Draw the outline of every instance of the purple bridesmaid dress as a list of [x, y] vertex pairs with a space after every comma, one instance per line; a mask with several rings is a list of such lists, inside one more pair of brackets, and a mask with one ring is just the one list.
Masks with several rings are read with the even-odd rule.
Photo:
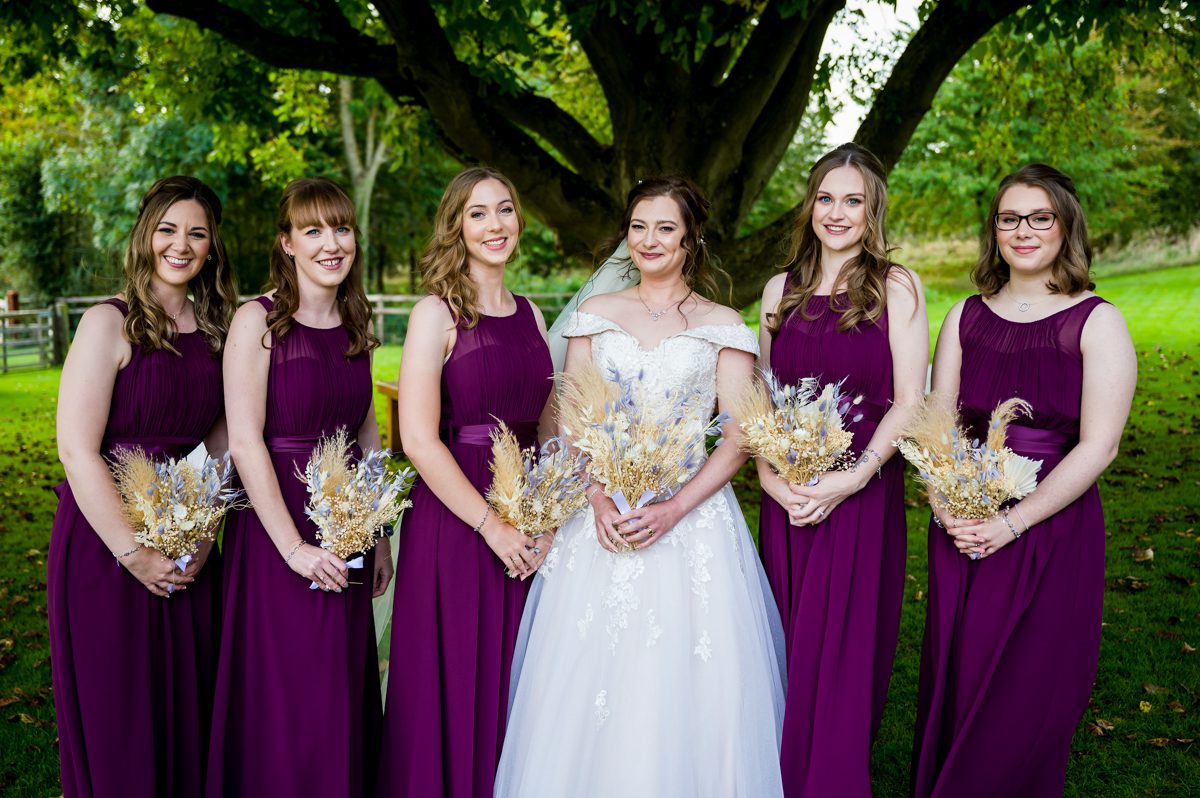
[[[788, 656], [787, 694], [781, 754], [784, 789], [789, 798], [870, 797], [869, 752], [882, 715], [897, 641], [906, 553], [902, 458], [894, 457], [856, 494], [850, 497], [814, 526], [792, 527], [783, 508], [764, 492], [761, 508], [760, 533], [764, 565], [783, 620]], [[840, 313], [830, 309], [828, 295], [811, 296], [806, 309], [811, 321], [794, 312], [772, 339], [770, 365], [782, 382], [793, 383], [812, 375], [824, 382], [844, 381], [843, 391], [865, 397], [858, 409], [864, 417], [848, 425], [854, 436], [852, 451], [857, 454], [866, 446], [893, 399], [893, 372], [886, 313], [876, 324], [862, 324], [847, 333], [837, 329]]]
[[[945, 531], [929, 525], [929, 597], [921, 669], [913, 771], [915, 796], [1013, 796], [1044, 798], [1062, 796], [1072, 736], [1086, 707], [1098, 664], [1104, 584], [1104, 520], [1098, 489], [1094, 484], [1082, 496], [996, 553], [978, 562], [958, 553]], [[1078, 440], [1083, 376], [1080, 337], [1088, 316], [1104, 300], [1094, 296], [1046, 318], [1026, 323], [1004, 320], [975, 295], [964, 303], [959, 332], [962, 354], [959, 402], [964, 420], [980, 436], [995, 405], [1015, 395], [1031, 403], [1034, 416], [1009, 427], [1008, 445], [1017, 453], [1044, 461], [1038, 476], [1043, 480]]]
[[[412, 492], [413, 507], [406, 514], [399, 533], [389, 675], [378, 796], [490, 797], [502, 746], [508, 706], [511, 660], [530, 581], [513, 580], [480, 535], [446, 508], [421, 479]], [[483, 316], [472, 330], [459, 325], [454, 349], [443, 367], [441, 381], [441, 436], [465, 475], [482, 494], [491, 482], [491, 430], [500, 418], [514, 431], [523, 446], [536, 444], [538, 420], [551, 391], [551, 357], [528, 300], [516, 296], [517, 312], [507, 317]]]
[[[63, 792], [69, 796], [198, 796], [202, 794], [220, 615], [220, 559], [215, 549], [192, 585], [168, 598], [156, 597], [118, 563], [82, 514], [68, 483], [58, 487], [60, 499], [51, 534], [47, 566], [48, 613]], [[199, 444], [223, 411], [221, 360], [210, 352], [205, 336], [198, 332], [177, 334], [172, 342], [181, 355], [133, 346], [131, 360], [116, 376], [101, 451], [108, 459], [117, 449], [139, 447], [153, 457], [182, 456]], [[128, 307], [121, 299], [106, 300], [126, 315]]]
[[[209, 796], [361, 797], [372, 788], [381, 715], [381, 701], [371, 601], [374, 554], [367, 554], [363, 570], [350, 570], [351, 585], [340, 594], [309, 589], [309, 581], [293, 572], [280, 555], [253, 508], [232, 512], [223, 538], [225, 606], [206, 788]], [[273, 337], [263, 434], [284, 501], [302, 538], [315, 544], [316, 526], [303, 514], [308, 492], [295, 471], [303, 468], [319, 439], [344, 427], [353, 437], [373, 408], [369, 354], [346, 358], [349, 336], [343, 326], [323, 330], [296, 323], [281, 341]], [[259, 296], [256, 300], [269, 310], [272, 300]]]

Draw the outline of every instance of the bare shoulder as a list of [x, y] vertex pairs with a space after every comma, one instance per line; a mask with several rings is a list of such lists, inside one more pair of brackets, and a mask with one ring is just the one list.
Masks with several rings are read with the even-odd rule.
[[744, 324], [741, 314], [733, 308], [706, 300], [701, 300], [699, 310], [693, 317], [697, 321], [703, 324], [722, 325], [740, 325]]
[[787, 278], [787, 272], [782, 272], [771, 277], [765, 284], [762, 296], [762, 303], [764, 307], [778, 303], [779, 299], [782, 297]]
[[620, 291], [596, 294], [585, 299], [578, 307], [578, 311], [601, 315], [606, 315], [621, 308], [628, 303], [629, 299], [632, 295], [630, 289], [624, 289]]
[[88, 308], [82, 316], [78, 327], [80, 331], [85, 330], [91, 335], [109, 336], [110, 335], [121, 336], [124, 323], [124, 316], [118, 308], [108, 303], [101, 303]]
[[1083, 342], [1085, 346], [1090, 342], [1103, 344], [1132, 338], [1127, 323], [1123, 315], [1116, 306], [1108, 302], [1104, 302], [1099, 304], [1093, 309], [1084, 325], [1083, 334]]
[[410, 314], [409, 324], [426, 325], [435, 325], [439, 327], [453, 326], [453, 318], [449, 309], [444, 301], [438, 296], [430, 294], [417, 301], [414, 305]]
[[526, 298], [527, 301], [533, 313], [539, 329], [544, 333], [547, 331], [547, 327], [544, 315], [540, 307], [530, 299]]
[[267, 309], [260, 303], [256, 301], [249, 301], [240, 306], [235, 312], [232, 327], [254, 328], [259, 327], [265, 330], [266, 324]]

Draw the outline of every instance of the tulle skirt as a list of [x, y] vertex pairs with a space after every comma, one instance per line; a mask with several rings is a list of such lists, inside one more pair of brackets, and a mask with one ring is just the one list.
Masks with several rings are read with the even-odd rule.
[[781, 796], [779, 761], [785, 675], [782, 626], [760, 562], [731, 488], [727, 485], [691, 512], [659, 542], [637, 552], [610, 553], [597, 544], [593, 512], [587, 507], [563, 525], [546, 562], [539, 571], [526, 606], [517, 646], [508, 730], [496, 780], [496, 796]]

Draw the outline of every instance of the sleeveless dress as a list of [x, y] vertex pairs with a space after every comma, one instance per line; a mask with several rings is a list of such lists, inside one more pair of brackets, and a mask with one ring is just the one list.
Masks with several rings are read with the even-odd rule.
[[[374, 552], [367, 553], [363, 570], [350, 570], [350, 584], [341, 594], [309, 589], [309, 581], [293, 572], [284, 561], [253, 508], [231, 512], [223, 541], [225, 560], [225, 606], [207, 783], [208, 796], [362, 796], [372, 782], [381, 712], [378, 669], [371, 601]], [[373, 405], [369, 354], [345, 357], [350, 337], [343, 326], [319, 330], [296, 323], [282, 340], [272, 339], [263, 435], [284, 502], [303, 539], [316, 544], [316, 527], [304, 514], [308, 491], [295, 472], [303, 468], [319, 439], [343, 427], [354, 437]], [[272, 300], [261, 296], [254, 299], [270, 311]]]
[[[760, 534], [764, 563], [784, 623], [788, 649], [788, 689], [781, 760], [785, 791], [789, 798], [870, 797], [870, 749], [881, 719], [897, 643], [906, 556], [906, 526], [903, 497], [903, 459], [895, 455], [859, 492], [847, 498], [815, 526], [792, 527], [784, 508], [764, 492], [761, 505]], [[799, 312], [789, 316], [771, 342], [770, 366], [782, 382], [794, 384], [811, 375], [824, 383], [842, 381], [846, 394], [865, 397], [857, 409], [864, 417], [846, 425], [853, 434], [852, 451], [856, 457], [868, 443], [893, 400], [893, 371], [886, 312], [875, 324], [865, 323], [846, 333], [837, 329], [841, 314], [829, 307], [829, 295], [810, 297], [805, 320]]]
[[[47, 563], [47, 593], [52, 669], [63, 793], [69, 796], [198, 796], [202, 794], [220, 618], [220, 558], [215, 547], [193, 584], [167, 598], [156, 597], [117, 562], [78, 507], [69, 483], [57, 487], [60, 500], [51, 533]], [[198, 445], [223, 412], [221, 362], [209, 349], [205, 336], [198, 331], [178, 334], [171, 341], [180, 354], [133, 345], [130, 362], [116, 375], [101, 451], [108, 460], [117, 449], [139, 447], [154, 458], [182, 457]], [[117, 298], [105, 301], [127, 315], [127, 305]]]
[[[914, 795], [1043, 798], [1062, 796], [1072, 736], [1087, 705], [1098, 664], [1104, 587], [1104, 516], [1096, 484], [1075, 501], [987, 558], [976, 562], [958, 553], [945, 531], [929, 524], [929, 589], [920, 681], [913, 771]], [[1044, 479], [1078, 441], [1083, 373], [1080, 337], [1090, 313], [1105, 300], [1094, 296], [1041, 320], [1015, 323], [997, 315], [976, 295], [964, 304], [959, 331], [962, 354], [959, 400], [962, 416], [975, 435], [984, 435], [990, 414], [998, 403], [1016, 395], [1031, 403], [1034, 417], [1008, 426], [1008, 446], [1019, 454], [1043, 461], [1038, 480]]]
[[[508, 732], [497, 776], [495, 796], [596, 796], [720, 798], [782, 795], [778, 763], [784, 692], [782, 630], [754, 545], [728, 482], [689, 513], [661, 539], [643, 550], [612, 553], [599, 546], [590, 505], [562, 525], [547, 559], [537, 573], [522, 623]], [[726, 346], [757, 354], [755, 335], [744, 325], [703, 325], [669, 336], [653, 349], [644, 350], [635, 338], [607, 318], [580, 311], [564, 331], [567, 337], [591, 337], [593, 360], [603, 373], [613, 367], [623, 374], [641, 374], [647, 397], [673, 390], [695, 391], [707, 407], [715, 406], [717, 354]], [[708, 419], [688, 418], [683, 422], [698, 431]]]
[[[413, 504], [404, 517], [396, 546], [396, 575], [388, 686], [378, 796], [444, 796], [449, 797], [490, 796], [504, 735], [513, 649], [530, 582], [506, 577], [504, 566], [480, 536], [441, 503], [422, 479], [410, 493]], [[509, 316], [481, 316], [475, 328], [458, 327], [453, 351], [442, 367], [440, 433], [459, 467], [477, 490], [484, 493], [492, 480], [490, 431], [503, 419], [524, 447], [536, 444], [538, 421], [552, 390], [550, 354], [528, 299], [515, 295], [517, 311]]]

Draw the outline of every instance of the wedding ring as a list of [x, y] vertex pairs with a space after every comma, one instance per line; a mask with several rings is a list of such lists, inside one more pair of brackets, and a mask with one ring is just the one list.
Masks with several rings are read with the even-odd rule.
[[824, 517], [825, 515], [825, 511], [823, 508], [817, 507], [817, 512], [820, 517]]
[[977, 551], [970, 553], [970, 560], [977, 561], [981, 559], [981, 553]]
[[541, 547], [536, 546], [532, 548], [532, 552], [536, 555], [540, 555], [541, 551]]
[[650, 527], [646, 527], [645, 530], [649, 535], [649, 536], [653, 537], [656, 533], [654, 529]]

